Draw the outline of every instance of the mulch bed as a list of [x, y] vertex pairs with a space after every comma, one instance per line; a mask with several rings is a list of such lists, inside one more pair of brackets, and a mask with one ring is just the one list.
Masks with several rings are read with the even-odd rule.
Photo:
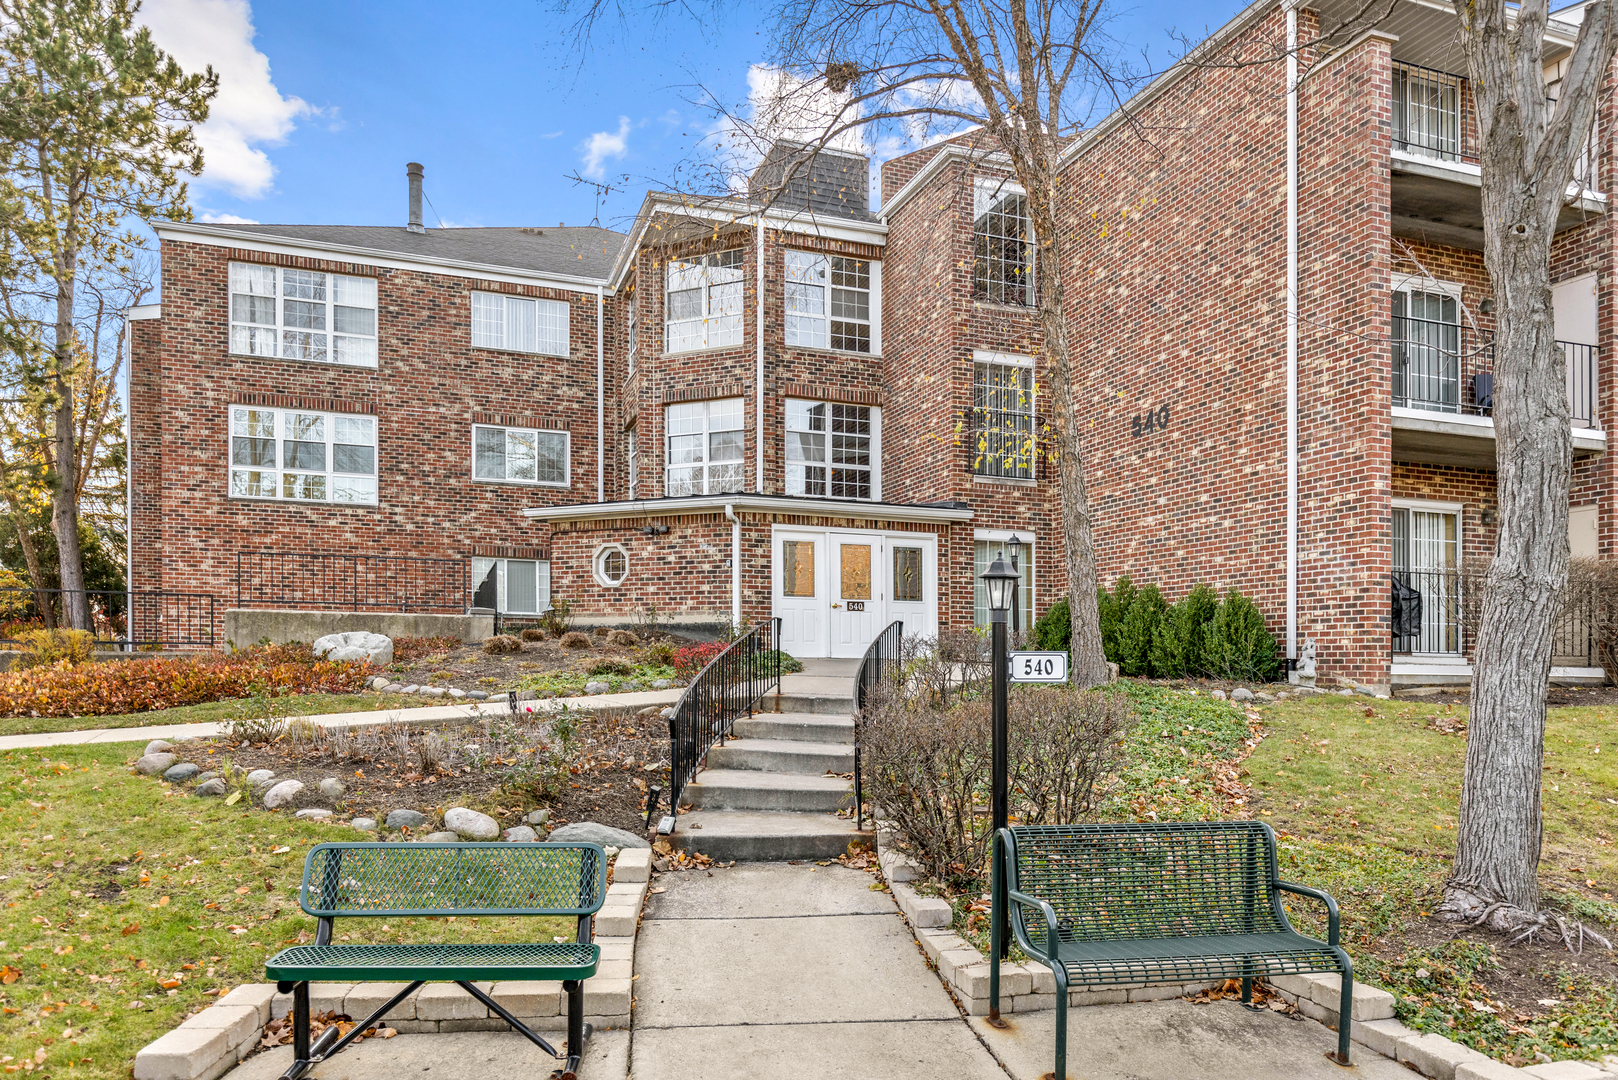
[[[400, 682], [460, 689], [493, 691], [513, 686], [524, 676], [571, 670], [586, 675], [593, 664], [606, 657], [635, 664], [644, 658], [649, 641], [637, 646], [611, 645], [605, 636], [592, 635], [590, 648], [565, 648], [554, 638], [536, 642], [523, 642], [520, 653], [485, 654], [481, 643], [465, 644], [451, 638], [409, 639], [407, 649], [396, 648], [395, 661], [385, 667], [384, 673]], [[659, 634], [657, 640], [678, 647], [686, 642]]]

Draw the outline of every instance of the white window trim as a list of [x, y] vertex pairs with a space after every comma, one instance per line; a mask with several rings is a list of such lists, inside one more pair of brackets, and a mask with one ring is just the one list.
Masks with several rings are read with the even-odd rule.
[[[314, 271], [325, 274], [327, 295], [325, 302], [327, 327], [323, 332], [327, 339], [327, 360], [319, 360], [285, 356], [282, 352], [282, 333], [289, 328], [285, 326], [285, 301], [292, 298], [284, 296], [283, 272], [302, 268], [238, 260], [228, 261], [225, 287], [226, 297], [226, 341], [228, 354], [258, 360], [273, 360], [327, 367], [346, 367], [377, 371], [380, 360], [380, 280], [370, 275], [358, 274], [341, 274], [329, 271]], [[275, 325], [236, 322], [234, 316], [234, 291], [231, 281], [231, 269], [236, 266], [271, 270], [275, 283], [273, 295], [275, 314]], [[340, 333], [334, 328], [336, 303], [334, 279], [339, 277], [370, 280], [378, 295], [373, 307], [374, 333], [370, 335]], [[273, 356], [235, 350], [234, 343], [236, 326], [274, 331], [276, 350]], [[334, 340], [336, 336], [370, 341], [377, 358], [367, 363], [333, 360], [336, 350]]]
[[[1009, 543], [1014, 535], [1028, 550], [1026, 562], [1027, 589], [1029, 596], [1026, 602], [1028, 618], [1020, 628], [1026, 634], [1032, 631], [1032, 620], [1038, 617], [1037, 586], [1037, 538], [1032, 530], [1014, 530], [974, 529], [974, 563], [976, 542]], [[975, 622], [976, 591], [973, 596]]]
[[[597, 547], [591, 556], [591, 566], [592, 576], [596, 583], [604, 588], [620, 588], [626, 583], [630, 575], [630, 565], [629, 552], [619, 543], [607, 543]], [[603, 565], [606, 555], [615, 551], [623, 555], [625, 563], [624, 577], [615, 583], [607, 578], [603, 570]]]
[[1034, 367], [1034, 358], [1029, 356], [975, 349], [973, 353], [974, 363], [985, 363], [1030, 368]]
[[[881, 502], [882, 466], [882, 409], [878, 406], [857, 406], [869, 409], [871, 428], [871, 463], [869, 468], [871, 495], [869, 499], [858, 499], [853, 501], [866, 502]], [[853, 403], [824, 401], [816, 399], [790, 397], [783, 399], [782, 483], [784, 491], [786, 462], [785, 451], [785, 435], [788, 430], [785, 426], [785, 402], [790, 401], [801, 401], [809, 404], [848, 405]], [[831, 431], [827, 430], [828, 459], [824, 464], [828, 470], [832, 467], [829, 457]], [[829, 494], [824, 496], [791, 496], [810, 498], [835, 498]]]
[[[661, 450], [663, 489], [665, 497], [684, 498], [692, 496], [668, 496], [670, 472], [675, 468], [684, 469], [697, 465], [701, 467], [703, 479], [703, 491], [695, 494], [703, 496], [724, 493], [709, 490], [709, 467], [717, 463], [708, 456], [711, 450], [711, 436], [717, 431], [739, 431], [742, 435], [742, 455], [739, 459], [722, 461], [717, 464], [741, 464], [744, 489], [746, 482], [746, 463], [747, 403], [745, 397], [705, 399], [699, 402], [676, 402], [662, 406], [662, 427]], [[668, 415], [671, 409], [682, 406], [702, 404], [704, 408], [704, 425], [702, 431], [704, 442], [704, 460], [699, 463], [674, 464], [669, 461], [669, 447], [671, 436], [669, 432]], [[714, 428], [709, 425], [711, 414], [707, 409], [713, 404], [720, 401], [736, 401], [741, 403], [741, 426], [734, 428]]]
[[[469, 474], [474, 483], [528, 487], [567, 488], [571, 486], [571, 432], [565, 429], [527, 428], [495, 424], [475, 423], [470, 426], [469, 460]], [[506, 431], [530, 432], [535, 434], [562, 435], [564, 447], [564, 478], [563, 482], [483, 477], [477, 476], [476, 447], [477, 432], [479, 428]]]
[[626, 304], [627, 336], [626, 363], [626, 374], [633, 375], [637, 368], [638, 298], [637, 291], [631, 288], [628, 293]]
[[716, 350], [741, 348], [745, 346], [747, 326], [746, 295], [745, 247], [705, 253], [691, 258], [693, 262], [711, 256], [723, 255], [731, 251], [743, 251], [743, 263], [733, 268], [739, 275], [737, 282], [724, 282], [719, 284], [739, 284], [743, 285], [741, 310], [738, 314], [740, 329], [736, 342], [714, 344], [709, 336], [718, 317], [712, 313], [711, 290], [714, 283], [705, 275], [700, 287], [702, 295], [702, 313], [699, 319], [677, 320], [682, 323], [699, 321], [703, 330], [701, 343], [688, 348], [674, 349], [670, 347], [669, 327], [674, 321], [669, 316], [669, 295], [676, 290], [671, 288], [670, 276], [677, 264], [686, 264], [688, 260], [670, 259], [663, 271], [663, 355], [679, 355]]
[[636, 497], [638, 486], [638, 476], [639, 458], [641, 450], [638, 437], [638, 425], [632, 425], [625, 429], [625, 437], [627, 481], [627, 498], [633, 501]]
[[1465, 503], [1461, 503], [1395, 498], [1391, 500], [1391, 509], [1402, 509], [1426, 512], [1449, 513], [1464, 516]]
[[1038, 390], [1034, 358], [1029, 356], [974, 349], [973, 356], [972, 386], [975, 412], [976, 389], [975, 370], [977, 364], [987, 364], [1019, 368], [1031, 371], [1029, 400], [1032, 423], [1033, 444], [1030, 450], [1030, 472], [1035, 475], [1027, 477], [1001, 477], [977, 472], [975, 468], [971, 474], [974, 482], [1028, 486], [1038, 486], [1039, 425], [1037, 408]]
[[[823, 323], [825, 327], [824, 336], [827, 344], [823, 346], [792, 344], [786, 348], [815, 352], [830, 352], [842, 355], [882, 357], [882, 262], [874, 259], [857, 259], [868, 264], [870, 279], [869, 295], [870, 301], [870, 317], [867, 321], [870, 328], [871, 348], [869, 352], [834, 348], [831, 344], [831, 303], [830, 260], [834, 257], [855, 258], [802, 249], [789, 249], [790, 252], [818, 256], [827, 260], [827, 281], [825, 288]], [[782, 260], [783, 278], [783, 291], [781, 295], [781, 313], [784, 339], [786, 315], [785, 271], [788, 252], [784, 251]]]
[[[550, 598], [551, 590], [550, 560], [517, 558], [490, 557], [486, 560], [496, 565], [497, 571], [496, 602], [495, 610], [502, 614], [527, 615], [539, 615], [551, 610]], [[536, 564], [536, 593], [538, 588], [537, 566], [545, 566], [544, 578], [545, 594], [544, 606], [537, 611], [518, 611], [508, 606], [507, 585], [508, 564], [512, 562], [531, 562]], [[477, 588], [481, 583], [481, 579], [475, 579], [472, 584], [474, 598]]]
[[1464, 288], [1461, 284], [1445, 280], [1406, 274], [1395, 274], [1392, 279], [1392, 292], [1419, 292], [1448, 294], [1460, 304]]
[[469, 295], [468, 304], [469, 321], [468, 325], [469, 339], [474, 332], [474, 314], [477, 294], [489, 297], [496, 297], [508, 302], [512, 300], [530, 302], [535, 305], [536, 327], [542, 305], [551, 304], [561, 306], [564, 316], [563, 339], [560, 351], [552, 351], [546, 348], [547, 343], [542, 340], [537, 342], [539, 347], [532, 351], [505, 344], [497, 346], [472, 342], [472, 347], [489, 351], [517, 353], [523, 355], [532, 355], [566, 357], [571, 356], [571, 306], [569, 302], [475, 288]]
[[[236, 404], [225, 407], [226, 438], [224, 479], [226, 498], [235, 501], [253, 503], [374, 509], [380, 505], [380, 455], [381, 427], [379, 418], [374, 414], [329, 412], [324, 410]], [[323, 474], [327, 479], [327, 498], [320, 500], [290, 498], [283, 495], [283, 475], [288, 472], [306, 475], [315, 475], [311, 470], [289, 469], [284, 466], [284, 435], [283, 416], [288, 413], [323, 416], [326, 421], [326, 468]], [[369, 475], [377, 484], [378, 492], [374, 502], [333, 500], [330, 496], [334, 477], [363, 475], [351, 473], [338, 473], [332, 467], [333, 446], [335, 442], [335, 422], [339, 418], [370, 419], [373, 429], [373, 472]], [[272, 469], [255, 470], [251, 467], [237, 466], [233, 463], [235, 433], [233, 412], [236, 408], [272, 412], [276, 415], [275, 452], [277, 465]], [[267, 471], [276, 473], [276, 493], [272, 496], [234, 494], [232, 472], [239, 471]]]

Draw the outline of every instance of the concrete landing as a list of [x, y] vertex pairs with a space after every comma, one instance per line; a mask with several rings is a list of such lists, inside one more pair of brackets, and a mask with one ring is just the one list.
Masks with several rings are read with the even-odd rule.
[[[434, 1080], [488, 1080], [492, 1077], [548, 1077], [559, 1064], [519, 1034], [507, 1031], [400, 1035], [390, 1039], [368, 1039], [313, 1067], [306, 1075], [313, 1080], [397, 1080], [402, 1077], [430, 1077]], [[631, 1033], [609, 1030], [591, 1036], [578, 1072], [579, 1080], [627, 1080]], [[226, 1074], [232, 1080], [276, 1080], [292, 1062], [290, 1045], [258, 1053]], [[549, 1040], [552, 1033], [540, 1033]]]
[[[1195, 1006], [1183, 998], [1163, 1001], [1073, 1008], [1068, 1013], [1068, 1076], [1074, 1080], [1301, 1080], [1410, 1080], [1415, 1075], [1401, 1064], [1356, 1044], [1351, 1048], [1352, 1068], [1341, 1068], [1323, 1056], [1337, 1047], [1336, 1033], [1313, 1021], [1293, 1019], [1273, 1012], [1253, 1012], [1230, 1000]], [[1036, 1080], [1054, 1071], [1054, 1010], [1009, 1015], [1010, 1031], [995, 1030], [983, 1017], [972, 1017], [969, 1023], [1015, 1080]]]

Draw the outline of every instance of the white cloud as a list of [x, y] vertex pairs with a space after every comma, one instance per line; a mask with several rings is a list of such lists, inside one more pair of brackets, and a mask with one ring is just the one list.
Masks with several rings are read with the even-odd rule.
[[269, 193], [276, 170], [262, 147], [278, 145], [291, 133], [298, 119], [317, 112], [298, 97], [284, 97], [272, 82], [269, 59], [253, 46], [254, 30], [249, 0], [147, 0], [139, 16], [150, 29], [156, 44], [175, 58], [187, 72], [196, 72], [211, 64], [219, 78], [219, 90], [211, 105], [209, 118], [197, 131], [197, 139], [204, 153], [204, 171], [200, 183], [222, 188], [239, 197], [256, 198]]
[[584, 176], [594, 179], [601, 179], [604, 175], [603, 162], [608, 158], [621, 160], [627, 152], [627, 140], [630, 128], [630, 122], [628, 116], [621, 116], [617, 133], [598, 132], [591, 135], [580, 147], [583, 152]]
[[198, 220], [207, 223], [232, 224], [258, 224], [257, 220], [229, 213], [209, 211], [205, 211], [199, 215]]

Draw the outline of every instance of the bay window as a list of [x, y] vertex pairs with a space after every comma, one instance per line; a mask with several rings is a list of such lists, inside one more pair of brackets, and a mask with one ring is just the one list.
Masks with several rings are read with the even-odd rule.
[[665, 495], [669, 497], [742, 491], [744, 478], [744, 401], [741, 397], [667, 406], [665, 415], [666, 455]]
[[789, 495], [862, 499], [879, 498], [878, 475], [880, 455], [879, 430], [881, 411], [865, 406], [787, 399], [785, 403], [786, 421], [786, 490]]
[[377, 290], [375, 278], [243, 263], [229, 264], [230, 315], [230, 353], [376, 368], [377, 364]]
[[569, 483], [569, 435], [566, 431], [525, 429], [474, 424], [473, 433], [474, 479], [566, 487]]
[[785, 339], [788, 346], [869, 353], [880, 352], [880, 280], [881, 264], [877, 262], [791, 250], [785, 252]]
[[273, 409], [239, 405], [230, 407], [230, 496], [240, 498], [374, 505], [378, 502], [376, 417], [371, 416], [327, 413], [293, 409]]
[[477, 347], [561, 356], [569, 356], [569, 304], [562, 302], [501, 294], [473, 291], [472, 296], [472, 345]]
[[666, 322], [665, 352], [675, 352], [740, 345], [743, 341], [744, 249], [736, 249], [683, 260], [672, 260], [667, 267], [665, 316]]

